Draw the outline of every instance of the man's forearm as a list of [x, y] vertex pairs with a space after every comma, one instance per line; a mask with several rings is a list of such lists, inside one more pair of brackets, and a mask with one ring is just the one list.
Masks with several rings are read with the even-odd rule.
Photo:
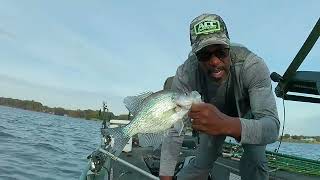
[[230, 136], [234, 138], [239, 141], [241, 140], [241, 129], [242, 131], [240, 119], [236, 117], [232, 117], [228, 116], [225, 120], [226, 121], [225, 124], [225, 129], [223, 134], [226, 135]]
[[175, 167], [177, 163], [177, 161], [181, 148], [181, 147], [184, 137], [179, 135], [174, 128], [173, 130], [173, 128], [169, 130], [168, 136], [164, 138], [162, 145], [161, 151], [160, 164], [159, 176], [173, 176], [175, 171]]
[[242, 125], [241, 139], [240, 143], [245, 144], [255, 144], [264, 145], [272, 143], [276, 141], [278, 136], [279, 128], [279, 124], [277, 119], [269, 116], [268, 116], [261, 118], [258, 120], [241, 118], [241, 127]]

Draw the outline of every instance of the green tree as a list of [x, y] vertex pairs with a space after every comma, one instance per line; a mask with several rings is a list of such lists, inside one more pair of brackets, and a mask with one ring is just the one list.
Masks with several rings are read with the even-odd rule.
[[301, 140], [301, 136], [295, 135], [294, 135], [290, 137], [293, 139], [296, 140]]
[[[50, 113], [63, 116], [63, 115], [67, 115], [71, 117], [81, 118], [92, 119], [104, 119], [111, 120], [109, 119], [114, 119], [117, 117], [111, 112], [107, 112], [103, 113], [98, 111], [87, 109], [89, 110], [83, 110], [83, 111], [79, 109], [77, 110], [67, 110], [63, 108], [59, 107], [50, 108], [50, 107], [42, 105], [42, 103], [34, 101], [35, 100], [24, 100], [14, 99], [10, 98], [0, 97], [0, 105], [1, 105], [18, 108], [28, 110], [41, 112]], [[129, 117], [125, 117], [128, 115], [124, 115], [119, 118], [127, 119]]]
[[290, 134], [285, 134], [283, 137], [283, 138], [288, 139], [290, 138]]
[[122, 114], [118, 116], [117, 119], [120, 120], [128, 120], [128, 114]]

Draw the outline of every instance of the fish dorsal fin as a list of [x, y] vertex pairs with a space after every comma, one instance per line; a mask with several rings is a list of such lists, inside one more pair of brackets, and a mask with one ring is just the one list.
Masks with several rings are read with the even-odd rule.
[[129, 96], [123, 99], [125, 100], [123, 101], [126, 107], [130, 113], [134, 116], [136, 115], [140, 108], [144, 100], [148, 97], [154, 93], [152, 92], [146, 92], [142, 93], [136, 96]]

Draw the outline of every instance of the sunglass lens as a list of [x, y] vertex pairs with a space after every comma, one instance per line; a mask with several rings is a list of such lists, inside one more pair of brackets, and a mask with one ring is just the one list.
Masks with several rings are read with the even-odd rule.
[[223, 59], [227, 57], [229, 53], [228, 49], [218, 49], [220, 50], [216, 50], [214, 53], [215, 56], [220, 59]]
[[227, 57], [229, 53], [229, 49], [228, 48], [224, 48], [222, 49], [218, 49], [214, 51], [210, 51], [206, 50], [201, 51], [196, 54], [198, 61], [204, 62], [205, 61], [209, 61], [210, 59], [213, 55], [218, 58], [222, 60], [223, 59]]

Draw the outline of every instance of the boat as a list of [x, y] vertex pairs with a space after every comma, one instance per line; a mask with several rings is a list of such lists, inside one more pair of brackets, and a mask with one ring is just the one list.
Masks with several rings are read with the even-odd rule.
[[[111, 145], [111, 138], [102, 136], [101, 145], [93, 152], [88, 157], [88, 163], [81, 175], [80, 180], [110, 180], [114, 179], [133, 180], [142, 180], [159, 179], [158, 175], [160, 163], [160, 149], [155, 150], [151, 147], [146, 147], [141, 145], [142, 139], [135, 135], [132, 140], [132, 147], [130, 151], [124, 152], [117, 158], [109, 152]], [[285, 72], [283, 76], [273, 71], [270, 76], [273, 81], [278, 83], [275, 92], [276, 96], [285, 100], [314, 103], [320, 103], [320, 72], [308, 71], [297, 71], [299, 67], [314, 45], [319, 37], [320, 33], [320, 19], [319, 19], [303, 45]], [[266, 151], [268, 162], [270, 179], [275, 180], [320, 180], [320, 161], [307, 159], [271, 151]], [[209, 175], [208, 179], [213, 180], [234, 180], [241, 179], [239, 173], [239, 161], [242, 154], [242, 149], [240, 145], [235, 143], [225, 142], [221, 156], [217, 160]], [[180, 170], [187, 165], [194, 156], [198, 141], [197, 136], [191, 135], [185, 137], [175, 171], [176, 175]], [[111, 124], [105, 119], [102, 124], [102, 128], [107, 128]]]

